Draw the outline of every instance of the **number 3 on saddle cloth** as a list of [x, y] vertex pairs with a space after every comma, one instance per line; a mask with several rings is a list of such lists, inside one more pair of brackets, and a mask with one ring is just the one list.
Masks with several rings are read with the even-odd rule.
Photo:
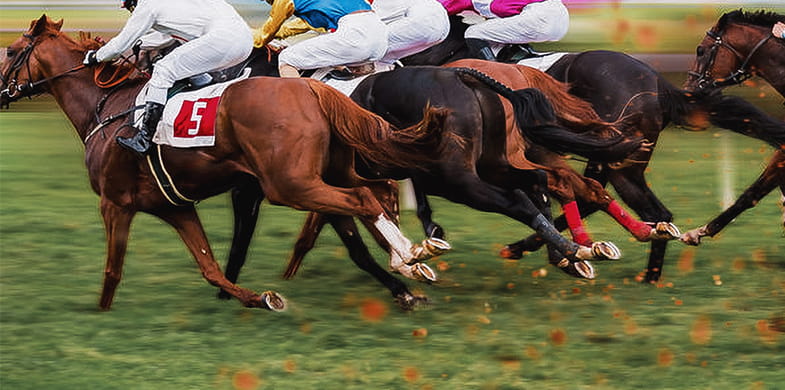
[[[223, 91], [230, 85], [238, 81], [248, 78], [251, 70], [246, 68], [241, 76], [226, 82], [209, 85], [197, 90], [177, 93], [168, 99], [161, 119], [158, 124], [153, 142], [160, 145], [169, 145], [174, 147], [183, 148], [213, 146], [215, 142], [215, 122], [217, 110]], [[144, 105], [147, 87], [144, 87], [136, 99], [137, 106]], [[143, 111], [139, 109], [135, 114], [135, 124], [141, 123]]]

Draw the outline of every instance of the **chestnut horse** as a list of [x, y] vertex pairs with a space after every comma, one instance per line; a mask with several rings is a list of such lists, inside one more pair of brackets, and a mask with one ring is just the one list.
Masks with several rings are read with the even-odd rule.
[[[353, 238], [345, 242], [354, 261], [386, 285], [405, 307], [420, 301], [403, 284], [378, 266], [359, 240], [352, 215], [376, 230], [371, 232], [406, 262], [422, 255], [422, 247], [412, 244], [396, 227], [397, 186], [390, 180], [370, 181], [357, 176], [353, 168], [354, 152], [381, 165], [414, 166], [423, 160], [422, 149], [430, 150], [440, 139], [439, 129], [446, 115], [445, 110], [429, 109], [423, 121], [410, 129], [396, 130], [380, 117], [362, 109], [347, 97], [324, 84], [306, 79], [284, 79], [260, 77], [240, 81], [228, 87], [222, 95], [215, 124], [217, 136], [214, 147], [183, 149], [161, 146], [157, 148], [175, 185], [183, 196], [195, 201], [232, 190], [238, 193], [254, 192], [256, 203], [235, 196], [235, 214], [249, 215], [265, 196], [271, 203], [330, 214], [330, 223]], [[131, 133], [128, 118], [135, 98], [146, 80], [142, 78], [130, 78], [123, 84], [104, 90], [95, 84], [92, 71], [81, 64], [84, 53], [98, 45], [95, 41], [76, 41], [61, 32], [62, 21], [54, 22], [44, 15], [7, 49], [7, 60], [2, 66], [2, 91], [0, 102], [4, 105], [23, 97], [47, 92], [53, 96], [73, 125], [85, 146], [85, 159], [91, 186], [100, 197], [100, 208], [107, 234], [107, 259], [99, 308], [109, 310], [121, 276], [131, 222], [138, 211], [156, 216], [174, 227], [194, 257], [205, 279], [240, 301], [244, 306], [280, 310], [285, 308], [285, 300], [272, 290], [259, 294], [235, 284], [224, 276], [215, 260], [193, 203], [176, 205], [169, 201], [159, 188], [147, 163], [115, 144], [115, 135]]]
[[[736, 85], [753, 76], [759, 76], [765, 80], [782, 95], [785, 96], [785, 40], [771, 34], [772, 26], [778, 22], [785, 22], [785, 16], [766, 11], [746, 12], [738, 10], [722, 15], [716, 24], [707, 32], [705, 37], [696, 49], [696, 57], [685, 85], [686, 89], [695, 91], [719, 89], [731, 85]], [[683, 242], [693, 245], [699, 245], [702, 237], [713, 237], [744, 211], [755, 206], [759, 201], [778, 186], [785, 197], [785, 142], [781, 139], [768, 141], [776, 150], [768, 165], [754, 183], [748, 187], [730, 207], [706, 224], [685, 233], [682, 237]], [[785, 214], [782, 221], [785, 227]]]
[[[771, 142], [780, 139], [785, 128], [781, 122], [767, 115], [751, 104], [736, 96], [720, 96], [681, 91], [660, 75], [650, 66], [624, 53], [602, 50], [594, 50], [583, 52], [566, 54], [545, 71], [555, 79], [569, 84], [570, 93], [588, 102], [604, 121], [612, 121], [627, 113], [638, 114], [628, 117], [628, 126], [623, 126], [628, 135], [639, 135], [656, 144], [662, 130], [672, 124], [698, 129], [706, 128], [709, 123], [736, 132]], [[645, 221], [672, 221], [672, 214], [647, 184], [645, 172], [653, 152], [653, 147], [650, 151], [636, 155], [637, 163], [616, 169], [604, 163], [589, 160], [583, 174], [604, 186], [610, 183], [622, 200]], [[405, 65], [442, 64], [468, 57], [463, 33], [467, 26], [457, 17], [451, 17], [451, 32], [441, 44], [401, 60]], [[668, 241], [652, 240], [644, 282], [656, 282], [661, 277]], [[511, 257], [520, 257], [525, 251], [534, 251], [542, 247], [542, 240], [534, 235], [509, 245], [502, 254]], [[585, 217], [598, 210], [578, 199], [580, 214]], [[557, 229], [566, 229], [569, 224], [564, 215], [553, 220]], [[531, 160], [547, 166], [554, 156], [544, 161], [532, 154]], [[499, 53], [499, 61], [511, 60], [503, 53]]]

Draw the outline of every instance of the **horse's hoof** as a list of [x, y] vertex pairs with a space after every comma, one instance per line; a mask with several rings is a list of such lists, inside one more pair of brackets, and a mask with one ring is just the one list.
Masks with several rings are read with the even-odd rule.
[[589, 279], [596, 279], [596, 273], [593, 266], [587, 261], [570, 262], [568, 259], [564, 258], [556, 264], [554, 264], [564, 272], [571, 276], [580, 278]]
[[266, 291], [262, 293], [260, 298], [264, 308], [276, 312], [280, 312], [286, 310], [286, 302], [284, 298], [279, 294], [273, 291]]
[[412, 272], [417, 280], [428, 283], [434, 283], [438, 281], [438, 277], [436, 273], [428, 265], [419, 263], [412, 266]]
[[418, 307], [426, 305], [429, 303], [429, 299], [425, 296], [421, 295], [414, 295], [407, 291], [395, 297], [395, 301], [398, 306], [403, 310], [407, 311], [411, 311]]
[[701, 233], [701, 228], [696, 228], [698, 229], [693, 229], [683, 234], [679, 237], [679, 241], [680, 241], [688, 245], [696, 246], [700, 245], [700, 240], [702, 236]]
[[611, 242], [596, 242], [592, 244], [591, 249], [594, 260], [617, 260], [621, 258], [621, 251], [616, 245]]
[[658, 222], [652, 230], [651, 237], [652, 240], [670, 240], [679, 239], [681, 235], [681, 232], [675, 224], [668, 222]]
[[520, 259], [523, 257], [523, 253], [520, 251], [515, 251], [511, 248], [509, 246], [505, 246], [499, 253], [500, 257], [507, 259]]
[[442, 254], [452, 249], [450, 244], [446, 241], [439, 238], [432, 237], [424, 240], [421, 245], [413, 245], [412, 252], [413, 257], [406, 263], [410, 265], [418, 262], [423, 261]]
[[434, 283], [438, 281], [438, 277], [435, 271], [425, 264], [418, 263], [411, 266], [405, 265], [401, 265], [392, 269], [392, 271], [400, 274], [405, 277], [422, 282], [430, 283]]

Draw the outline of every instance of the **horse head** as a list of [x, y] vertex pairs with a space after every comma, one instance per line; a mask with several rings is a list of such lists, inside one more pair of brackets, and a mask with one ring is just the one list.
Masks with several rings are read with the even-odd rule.
[[48, 91], [48, 82], [63, 75], [82, 68], [81, 59], [87, 49], [97, 47], [98, 43], [93, 41], [94, 45], [86, 41], [80, 43], [74, 41], [61, 32], [63, 21], [54, 21], [44, 14], [39, 19], [32, 21], [29, 30], [7, 47], [4, 60], [0, 69], [0, 107], [7, 106], [12, 102], [24, 97], [40, 94]]
[[761, 48], [773, 37], [770, 32], [774, 23], [785, 20], [782, 16], [771, 12], [760, 11], [752, 13], [736, 10], [723, 15], [713, 27], [708, 31], [696, 50], [696, 58], [683, 87], [689, 91], [693, 91], [722, 88], [731, 85], [739, 84], [756, 74], [756, 70], [753, 64], [755, 57], [762, 54]]

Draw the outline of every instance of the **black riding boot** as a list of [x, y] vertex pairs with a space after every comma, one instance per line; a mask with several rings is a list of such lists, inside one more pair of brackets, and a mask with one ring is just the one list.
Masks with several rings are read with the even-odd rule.
[[484, 40], [473, 38], [467, 38], [466, 41], [469, 51], [469, 55], [475, 58], [481, 59], [489, 61], [496, 61], [496, 58], [491, 49], [488, 42]]
[[164, 105], [152, 102], [146, 102], [144, 117], [141, 127], [134, 136], [129, 138], [119, 137], [115, 138], [118, 144], [142, 156], [147, 154], [152, 144], [152, 139], [159, 121], [163, 113]]

